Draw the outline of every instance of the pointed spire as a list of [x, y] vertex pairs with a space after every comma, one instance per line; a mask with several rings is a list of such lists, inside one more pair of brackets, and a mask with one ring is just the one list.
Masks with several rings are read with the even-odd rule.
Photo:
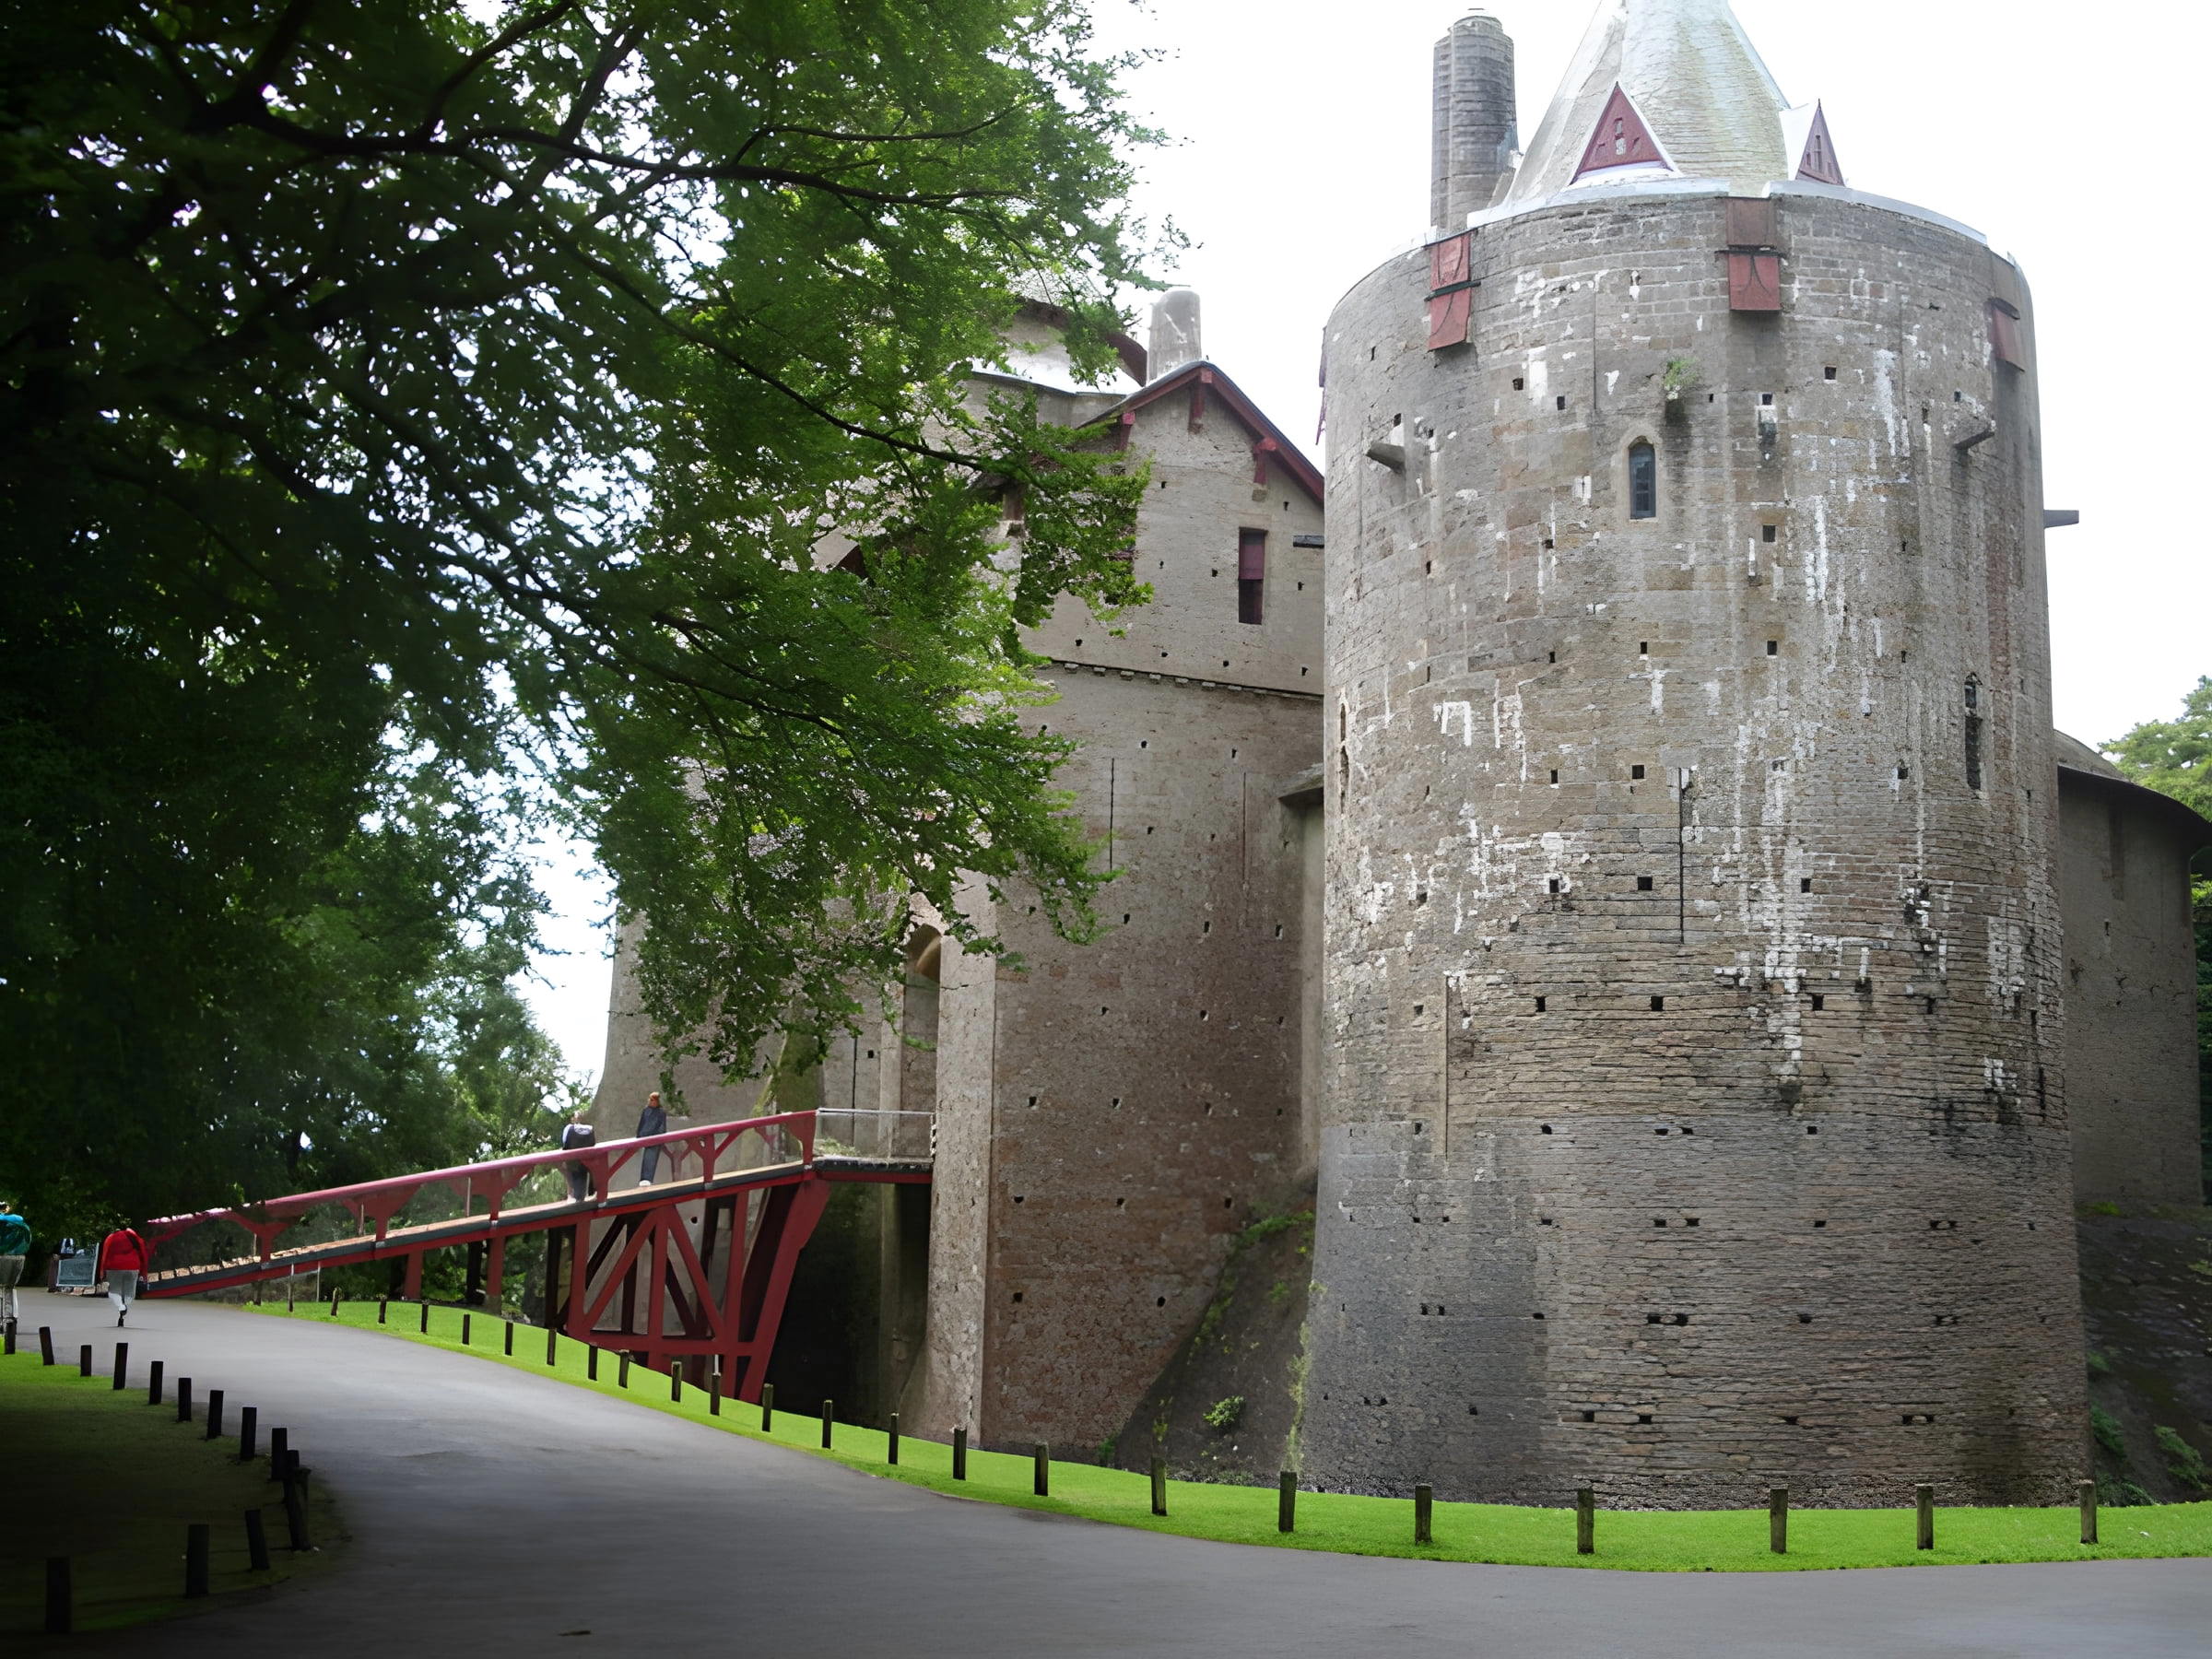
[[1616, 83], [1587, 144], [1575, 174], [1576, 181], [1595, 173], [1628, 168], [1672, 168], [1637, 108], [1621, 85]]
[[1822, 104], [1816, 100], [1810, 124], [1802, 146], [1795, 178], [1842, 186], [1845, 181], [1837, 158]]
[[1667, 166], [1683, 178], [1721, 180], [1738, 194], [1754, 194], [1791, 173], [1780, 120], [1786, 102], [1724, 0], [1601, 0], [1586, 35], [1503, 200], [1512, 203], [1541, 199], [1583, 181], [1602, 182], [1612, 166], [1591, 167], [1594, 137], [1605, 147], [1628, 133], [1614, 134], [1606, 117], [1618, 98], [1641, 121], [1657, 157], [1633, 165]]

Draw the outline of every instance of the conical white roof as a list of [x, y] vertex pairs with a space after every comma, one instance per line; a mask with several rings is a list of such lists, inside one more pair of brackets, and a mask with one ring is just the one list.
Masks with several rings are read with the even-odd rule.
[[1570, 188], [1616, 85], [1626, 92], [1678, 177], [1724, 180], [1738, 194], [1759, 194], [1770, 182], [1790, 178], [1794, 159], [1785, 154], [1782, 116], [1787, 103], [1725, 0], [1603, 0], [1504, 199], [1507, 204], [1535, 200]]

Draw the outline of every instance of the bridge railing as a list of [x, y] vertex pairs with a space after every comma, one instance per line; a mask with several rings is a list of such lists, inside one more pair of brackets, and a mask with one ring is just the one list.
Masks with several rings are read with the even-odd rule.
[[261, 1260], [267, 1261], [283, 1235], [308, 1221], [312, 1213], [335, 1208], [350, 1216], [357, 1235], [372, 1230], [379, 1241], [412, 1202], [426, 1194], [449, 1195], [465, 1216], [480, 1213], [495, 1220], [516, 1191], [545, 1172], [581, 1166], [594, 1197], [606, 1195], [647, 1148], [661, 1147], [674, 1167], [663, 1180], [689, 1179], [782, 1163], [812, 1164], [815, 1156], [816, 1113], [804, 1112], [693, 1127], [649, 1137], [609, 1142], [592, 1147], [529, 1154], [160, 1218], [147, 1222], [141, 1231], [155, 1247], [205, 1226], [228, 1222], [251, 1235]]
[[933, 1112], [825, 1107], [818, 1110], [820, 1151], [844, 1153], [858, 1157], [901, 1161], [928, 1161], [935, 1157], [937, 1116]]

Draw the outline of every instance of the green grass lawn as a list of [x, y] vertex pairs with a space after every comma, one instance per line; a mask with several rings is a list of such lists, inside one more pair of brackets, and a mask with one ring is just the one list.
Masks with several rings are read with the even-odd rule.
[[[43, 1631], [45, 1558], [71, 1557], [77, 1631], [109, 1629], [222, 1605], [223, 1598], [266, 1587], [328, 1560], [328, 1549], [296, 1557], [288, 1551], [279, 1488], [268, 1481], [266, 1457], [242, 1466], [236, 1460], [236, 1403], [227, 1412], [232, 1438], [206, 1441], [202, 1412], [191, 1426], [177, 1421], [173, 1403], [148, 1406], [145, 1359], [134, 1358], [125, 1392], [110, 1386], [111, 1344], [95, 1345], [96, 1377], [80, 1377], [74, 1345], [52, 1369], [41, 1364], [33, 1330], [23, 1333], [24, 1350], [0, 1360], [0, 1493], [6, 1504], [8, 1547], [0, 1554], [0, 1641]], [[211, 1524], [211, 1598], [189, 1603], [182, 1596], [186, 1527], [195, 1522]], [[250, 1572], [243, 1514], [262, 1507], [271, 1545], [271, 1570]], [[328, 1495], [315, 1491], [310, 1531], [324, 1545], [340, 1536]]]
[[[1577, 1556], [1573, 1512], [1441, 1501], [1434, 1506], [1433, 1545], [1414, 1545], [1412, 1500], [1300, 1492], [1294, 1535], [1278, 1533], [1275, 1488], [1171, 1481], [1166, 1518], [1151, 1515], [1148, 1477], [1080, 1463], [1053, 1462], [1048, 1499], [1033, 1496], [1031, 1457], [971, 1450], [967, 1481], [952, 1480], [948, 1445], [903, 1438], [898, 1465], [888, 1465], [885, 1432], [839, 1423], [830, 1452], [821, 1451], [819, 1418], [778, 1409], [771, 1431], [760, 1431], [760, 1409], [724, 1400], [719, 1417], [710, 1415], [705, 1391], [687, 1384], [681, 1402], [671, 1402], [669, 1377], [635, 1366], [627, 1391], [618, 1386], [618, 1356], [600, 1352], [597, 1382], [586, 1381], [586, 1347], [562, 1336], [548, 1369], [543, 1328], [517, 1325], [513, 1359], [504, 1358], [502, 1322], [479, 1311], [467, 1351], [485, 1359], [547, 1374], [729, 1432], [830, 1459], [865, 1473], [955, 1496], [1080, 1517], [1171, 1535], [1244, 1544], [1412, 1559], [1657, 1571], [1759, 1571], [2212, 1555], [2212, 1502], [2103, 1510], [2100, 1545], [2081, 1547], [2076, 1509], [1945, 1509], [1938, 1511], [1935, 1550], [1915, 1549], [1913, 1511], [1794, 1511], [1788, 1556], [1770, 1553], [1767, 1511], [1599, 1513], [1594, 1557]], [[461, 1351], [462, 1312], [434, 1306], [428, 1336], [419, 1334], [419, 1305], [394, 1303], [384, 1332], [405, 1339]], [[339, 1322], [376, 1329], [375, 1303], [347, 1303]], [[331, 1324], [327, 1309], [303, 1305], [297, 1312], [263, 1307], [264, 1314]]]

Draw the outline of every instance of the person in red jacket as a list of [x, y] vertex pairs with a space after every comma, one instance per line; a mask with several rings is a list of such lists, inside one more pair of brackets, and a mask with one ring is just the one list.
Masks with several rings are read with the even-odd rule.
[[149, 1265], [149, 1253], [142, 1237], [125, 1224], [108, 1235], [101, 1245], [100, 1266], [111, 1301], [117, 1310], [117, 1326], [124, 1325], [131, 1300], [136, 1296], [140, 1277]]

